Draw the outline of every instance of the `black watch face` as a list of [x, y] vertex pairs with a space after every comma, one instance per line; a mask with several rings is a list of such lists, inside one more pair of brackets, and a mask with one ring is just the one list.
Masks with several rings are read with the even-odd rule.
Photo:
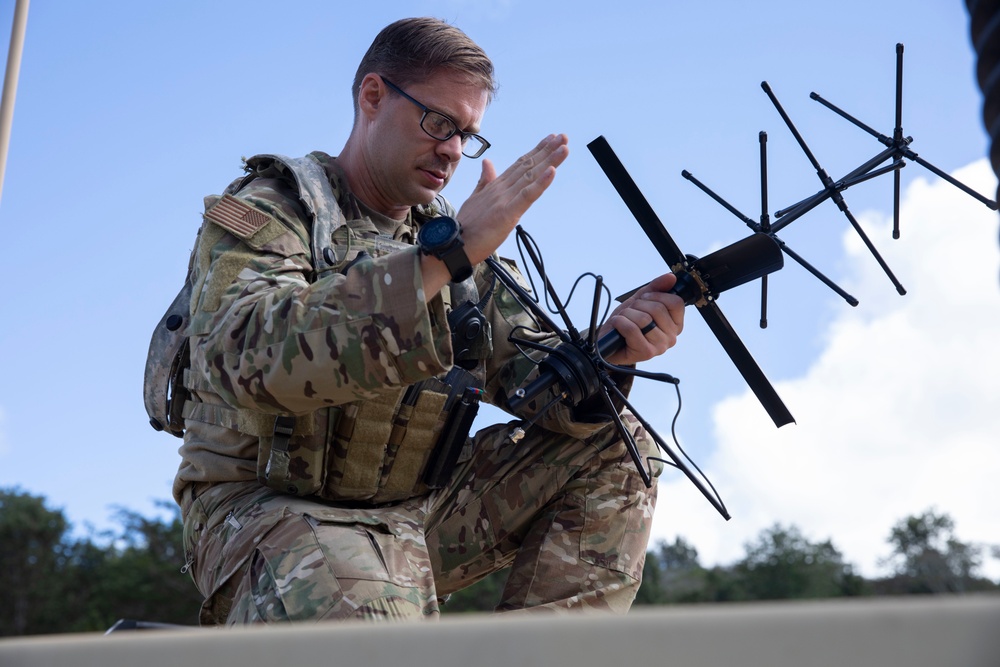
[[422, 245], [428, 248], [436, 248], [445, 244], [455, 236], [457, 229], [457, 224], [449, 218], [436, 218], [426, 223], [420, 230], [419, 238]]

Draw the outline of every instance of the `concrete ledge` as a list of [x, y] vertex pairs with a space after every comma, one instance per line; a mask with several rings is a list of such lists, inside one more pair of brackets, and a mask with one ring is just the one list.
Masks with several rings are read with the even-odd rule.
[[155, 667], [180, 664], [242, 667], [284, 665], [393, 665], [446, 667], [543, 665], [547, 667], [686, 665], [785, 667], [933, 666], [994, 667], [1000, 663], [1000, 595], [953, 597], [915, 597], [787, 603], [725, 604], [637, 609], [625, 617], [587, 616], [466, 616], [425, 624], [337, 624], [254, 627], [229, 630], [201, 629], [136, 631], [102, 635], [64, 635], [0, 640], [0, 664], [4, 667]]

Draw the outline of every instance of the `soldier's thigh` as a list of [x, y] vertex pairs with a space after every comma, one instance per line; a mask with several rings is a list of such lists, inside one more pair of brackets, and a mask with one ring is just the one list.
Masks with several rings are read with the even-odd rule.
[[427, 534], [439, 592], [448, 593], [468, 585], [511, 562], [534, 518], [584, 465], [598, 456], [598, 449], [588, 443], [565, 436], [552, 435], [543, 442], [511, 443], [508, 437], [510, 425], [485, 428], [476, 434], [475, 455], [458, 472], [446, 493], [433, 496]]
[[[655, 489], [646, 490], [617, 431], [609, 428], [584, 441], [535, 429], [517, 446], [508, 441], [509, 425], [484, 429], [477, 434], [477, 452], [453, 487], [431, 511], [428, 536], [439, 594], [455, 591], [518, 559], [531, 571], [550, 565], [553, 572], [579, 569], [587, 580], [595, 579], [592, 571], [605, 572], [611, 581], [639, 581], [655, 502]], [[644, 460], [655, 452], [655, 445], [627, 412], [621, 417], [634, 435]], [[662, 465], [654, 462], [653, 477], [658, 475]], [[515, 584], [523, 573], [513, 575]]]
[[303, 511], [285, 507], [286, 515], [255, 548], [236, 587], [227, 624], [311, 620], [359, 619], [416, 619], [437, 615], [438, 607], [424, 539], [415, 521], [381, 510], [362, 511], [315, 506]]

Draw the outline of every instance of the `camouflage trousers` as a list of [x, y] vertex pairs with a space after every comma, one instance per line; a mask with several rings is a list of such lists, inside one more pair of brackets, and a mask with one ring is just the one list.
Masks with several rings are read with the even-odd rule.
[[[206, 599], [201, 612], [201, 624], [244, 624], [258, 622], [333, 619], [413, 619], [438, 617], [441, 598], [507, 566], [512, 566], [497, 611], [595, 609], [623, 613], [629, 609], [639, 587], [652, 520], [656, 488], [646, 489], [616, 431], [609, 426], [584, 441], [533, 428], [517, 445], [509, 440], [510, 425], [497, 425], [474, 435], [471, 456], [460, 462], [447, 488], [389, 507], [345, 506], [285, 495], [252, 482], [218, 483], [197, 494], [187, 489], [182, 500], [185, 548], [192, 578]], [[627, 412], [623, 417], [645, 458], [656, 445]], [[655, 475], [661, 465], [653, 461]]]

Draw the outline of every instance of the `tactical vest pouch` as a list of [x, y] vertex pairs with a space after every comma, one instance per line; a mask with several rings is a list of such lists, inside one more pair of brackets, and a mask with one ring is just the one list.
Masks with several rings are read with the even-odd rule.
[[402, 405], [396, 417], [393, 436], [390, 440], [387, 452], [388, 473], [382, 492], [392, 495], [413, 493], [420, 494], [428, 489], [422, 482], [422, 474], [436, 447], [443, 425], [445, 404], [448, 398], [447, 394], [429, 390], [419, 392], [414, 405]]
[[431, 455], [443, 422], [442, 411], [448, 398], [447, 394], [422, 388], [392, 395], [392, 401], [382, 399], [345, 406], [338, 423], [334, 429], [328, 450], [327, 475], [323, 488], [317, 495], [329, 499], [355, 499], [376, 503], [395, 502], [426, 493], [427, 487], [421, 483], [421, 475]]
[[303, 496], [314, 495], [321, 489], [325, 477], [326, 441], [327, 425], [331, 422], [335, 423], [339, 414], [339, 408], [330, 408], [304, 416], [280, 415], [267, 415], [242, 410], [238, 411], [238, 420], [234, 427], [241, 432], [259, 437], [257, 468], [258, 481], [264, 485], [288, 494]]
[[460, 400], [454, 402], [447, 414], [447, 418], [423, 475], [423, 482], [431, 489], [443, 488], [450, 479], [463, 449], [478, 411], [480, 399], [483, 394], [481, 389], [470, 386], [465, 388]]
[[[449, 394], [425, 389], [415, 393], [413, 403], [401, 401], [402, 392], [381, 398], [323, 410], [304, 417], [262, 415], [252, 424], [245, 420], [231, 426], [245, 433], [259, 436], [257, 471], [258, 481], [269, 487], [292, 495], [317, 497], [333, 501], [362, 501], [375, 504], [408, 499], [426, 492], [429, 488], [422, 483], [422, 476], [435, 447], [444, 423], [444, 409]], [[312, 423], [313, 430], [299, 425], [304, 419]], [[209, 418], [217, 423], [221, 420], [216, 416]]]
[[328, 464], [329, 474], [328, 482], [324, 488], [327, 494], [354, 496], [361, 498], [373, 498], [378, 491], [381, 475], [390, 434], [392, 430], [396, 401], [373, 400], [349, 405], [345, 409], [337, 426], [329, 453], [331, 458]]
[[[299, 496], [313, 496], [332, 501], [359, 501], [376, 504], [405, 500], [428, 492], [428, 479], [438, 484], [449, 476], [468, 435], [471, 418], [460, 420], [461, 426], [444, 438], [446, 424], [458, 423], [451, 412], [459, 403], [459, 395], [482, 391], [462, 382], [448, 383], [432, 378], [403, 391], [370, 400], [325, 409], [303, 416], [266, 414], [193, 399], [185, 401], [181, 417], [237, 431], [258, 438], [257, 478], [260, 483], [281, 492]], [[188, 371], [183, 375], [189, 390], [202, 394], [211, 389]], [[475, 382], [474, 377], [455, 366], [449, 374], [448, 380]], [[429, 478], [428, 471], [433, 462], [435, 471]]]

